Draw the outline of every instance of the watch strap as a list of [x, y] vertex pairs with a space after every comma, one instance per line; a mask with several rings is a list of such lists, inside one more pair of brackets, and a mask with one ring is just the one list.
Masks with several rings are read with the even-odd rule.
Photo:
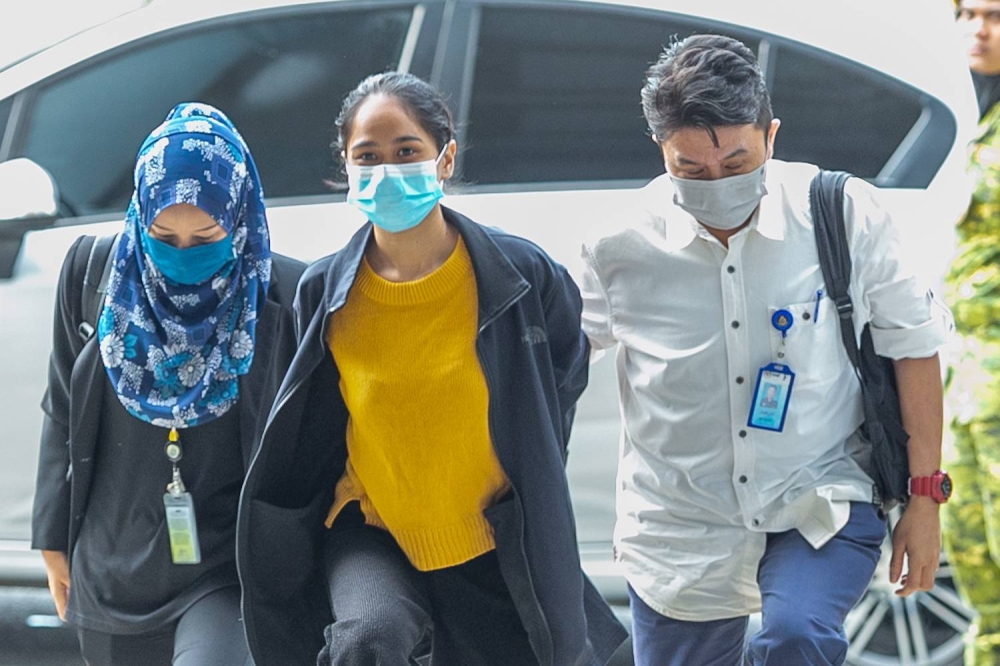
[[923, 476], [921, 477], [911, 477], [909, 481], [909, 495], [926, 496], [932, 496], [932, 486], [933, 476]]

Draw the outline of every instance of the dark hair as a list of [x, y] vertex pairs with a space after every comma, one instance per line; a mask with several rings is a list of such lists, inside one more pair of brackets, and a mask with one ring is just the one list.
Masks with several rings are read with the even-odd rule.
[[770, 100], [760, 68], [752, 51], [740, 41], [720, 35], [695, 35], [672, 43], [649, 69], [641, 93], [643, 112], [650, 131], [660, 143], [678, 129], [693, 127], [704, 129], [711, 137], [714, 144], [719, 145], [714, 127], [752, 124], [766, 132], [772, 118]]
[[408, 114], [434, 139], [438, 153], [442, 150], [446, 144], [455, 138], [455, 132], [452, 115], [442, 94], [430, 84], [411, 74], [391, 71], [368, 76], [352, 91], [345, 97], [336, 121], [337, 135], [334, 145], [337, 155], [346, 150], [345, 141], [352, 131], [352, 124], [358, 109], [365, 100], [371, 96], [380, 94], [393, 97], [402, 103]]

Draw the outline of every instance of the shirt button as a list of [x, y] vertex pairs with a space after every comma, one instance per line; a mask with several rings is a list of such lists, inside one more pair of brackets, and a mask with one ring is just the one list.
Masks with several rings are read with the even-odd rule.
[[738, 434], [740, 436], [738, 437], [745, 438], [747, 435], [747, 431], [745, 430], [740, 430]]
[[738, 376], [735, 380], [737, 384], [741, 384], [744, 383], [744, 379], [742, 376]]
[[747, 476], [743, 475], [742, 474], [739, 478], [739, 482], [742, 483], [746, 484], [748, 480]]
[[730, 266], [727, 267], [727, 272], [731, 274], [736, 272], [734, 271], [736, 271], [735, 267], [730, 265]]
[[734, 321], [731, 322], [731, 325], [733, 329], [739, 328], [740, 324], [739, 322], [734, 320]]
[[756, 527], [760, 525], [761, 523], [761, 521], [759, 519], [755, 518], [751, 521], [752, 523], [752, 525]]

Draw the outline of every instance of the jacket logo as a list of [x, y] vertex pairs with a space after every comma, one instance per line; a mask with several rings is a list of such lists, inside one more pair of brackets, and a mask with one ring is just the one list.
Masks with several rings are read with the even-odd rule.
[[545, 331], [543, 328], [536, 326], [530, 326], [526, 328], [524, 333], [521, 338], [522, 342], [527, 345], [532, 345], [545, 344], [547, 341], [547, 336]]

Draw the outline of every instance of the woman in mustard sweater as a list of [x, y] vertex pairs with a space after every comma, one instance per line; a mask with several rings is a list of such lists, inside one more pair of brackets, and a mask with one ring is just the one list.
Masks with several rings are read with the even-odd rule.
[[244, 490], [238, 553], [245, 591], [244, 608], [249, 645], [257, 664], [317, 663], [356, 666], [411, 665], [429, 636], [433, 665], [604, 665], [626, 633], [581, 571], [564, 464], [574, 406], [587, 381], [588, 344], [580, 329], [581, 297], [565, 270], [531, 242], [482, 226], [440, 205], [441, 185], [453, 172], [456, 149], [451, 114], [437, 90], [410, 74], [386, 73], [367, 78], [345, 100], [337, 122], [339, 146], [348, 177], [348, 200], [370, 220], [341, 251], [314, 264], [300, 283], [297, 305], [300, 348], [278, 397]]

